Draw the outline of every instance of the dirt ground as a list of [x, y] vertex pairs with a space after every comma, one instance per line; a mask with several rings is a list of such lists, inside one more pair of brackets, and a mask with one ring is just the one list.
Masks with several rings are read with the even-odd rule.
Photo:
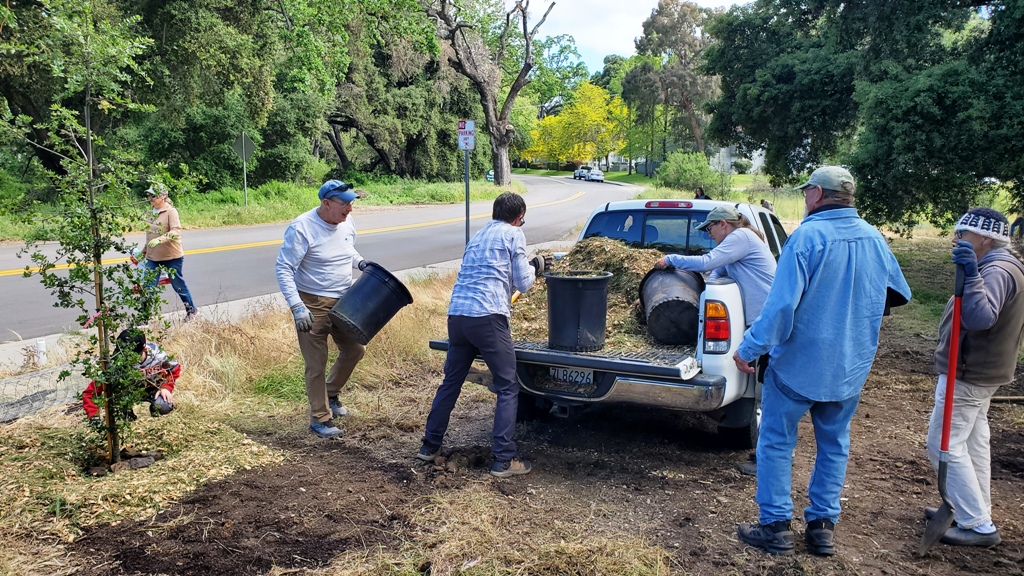
[[[599, 408], [572, 417], [525, 423], [516, 430], [521, 452], [536, 464], [532, 475], [501, 481], [487, 475], [490, 413], [487, 404], [454, 413], [447, 454], [452, 465], [440, 470], [409, 458], [418, 445], [419, 430], [395, 430], [390, 434], [351, 435], [334, 442], [315, 441], [305, 430], [246, 430], [252, 439], [273, 444], [289, 453], [284, 465], [248, 471], [212, 485], [147, 520], [93, 528], [68, 548], [87, 574], [133, 574], [238, 575], [311, 572], [330, 565], [333, 558], [346, 551], [398, 551], [421, 536], [410, 521], [427, 498], [479, 485], [517, 505], [532, 505], [537, 523], [565, 521], [567, 511], [598, 525], [596, 532], [627, 534], [669, 551], [671, 574], [881, 574], [888, 575], [1021, 574], [1024, 554], [1024, 431], [1008, 417], [1009, 404], [994, 404], [992, 409], [994, 517], [1005, 541], [993, 550], [956, 548], [938, 544], [925, 559], [914, 556], [924, 525], [922, 507], [940, 503], [935, 479], [922, 446], [935, 383], [930, 358], [935, 342], [927, 337], [898, 337], [885, 325], [882, 345], [853, 427], [852, 451], [841, 521], [837, 529], [838, 555], [828, 559], [808, 556], [802, 544], [802, 523], [797, 519], [798, 555], [790, 558], [771, 557], [744, 546], [735, 536], [735, 523], [756, 520], [755, 480], [735, 470], [748, 454], [720, 448], [712, 425], [702, 417], [647, 409]], [[803, 423], [795, 462], [794, 493], [797, 516], [806, 502], [806, 484], [813, 461], [814, 446], [809, 423]], [[1020, 381], [1001, 390], [1000, 395], [1024, 395]], [[539, 495], [563, 505], [548, 508], [537, 504]], [[424, 375], [423, 386], [435, 386], [436, 375]], [[551, 573], [542, 568], [527, 568], [519, 573]], [[431, 573], [427, 559], [418, 570]]]

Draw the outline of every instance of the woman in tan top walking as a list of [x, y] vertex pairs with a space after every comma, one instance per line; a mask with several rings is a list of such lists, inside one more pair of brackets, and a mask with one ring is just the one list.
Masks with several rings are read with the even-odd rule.
[[[182, 301], [186, 310], [186, 319], [190, 318], [197, 312], [194, 303], [182, 273], [184, 252], [180, 240], [182, 229], [178, 213], [169, 200], [167, 187], [160, 183], [154, 184], [145, 192], [154, 211], [147, 220], [148, 228], [146, 235], [146, 243], [142, 253], [146, 257], [145, 265], [148, 270], [166, 270], [171, 279], [171, 285]], [[147, 287], [148, 290], [156, 290], [158, 273]]]

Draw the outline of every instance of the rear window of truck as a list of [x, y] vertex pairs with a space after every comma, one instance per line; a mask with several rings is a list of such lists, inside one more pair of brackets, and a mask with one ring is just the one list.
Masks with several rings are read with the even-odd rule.
[[707, 211], [694, 211], [678, 212], [660, 211], [654, 212], [637, 210], [635, 211], [616, 211], [600, 213], [592, 219], [584, 237], [605, 237], [623, 241], [636, 248], [654, 248], [666, 253], [675, 253], [689, 255], [699, 255], [709, 252], [715, 245], [709, 234], [696, 229], [707, 217]]

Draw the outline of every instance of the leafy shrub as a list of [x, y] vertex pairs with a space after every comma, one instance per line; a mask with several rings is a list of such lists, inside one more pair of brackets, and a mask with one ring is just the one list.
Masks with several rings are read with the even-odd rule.
[[656, 170], [656, 175], [664, 185], [673, 188], [689, 190], [701, 187], [713, 198], [718, 197], [731, 187], [731, 182], [727, 176], [720, 173], [711, 167], [706, 156], [700, 152], [688, 153], [676, 151], [669, 154]]
[[753, 166], [753, 162], [747, 159], [741, 158], [733, 161], [732, 166], [738, 174], [747, 174]]

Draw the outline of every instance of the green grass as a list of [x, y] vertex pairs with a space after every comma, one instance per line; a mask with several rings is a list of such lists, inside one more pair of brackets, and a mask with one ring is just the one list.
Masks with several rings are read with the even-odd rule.
[[[271, 182], [248, 190], [248, 205], [243, 190], [230, 188], [179, 197], [171, 197], [180, 214], [184, 226], [189, 229], [262, 224], [289, 221], [299, 214], [319, 205], [317, 187], [278, 182]], [[442, 183], [413, 180], [395, 179], [387, 182], [371, 183], [359, 187], [367, 192], [366, 197], [357, 201], [357, 206], [381, 206], [423, 204], [457, 204], [465, 201], [465, 182]], [[41, 213], [34, 219], [35, 223], [25, 223], [6, 213], [0, 213], [0, 241], [21, 241], [31, 234], [42, 232], [45, 238], [50, 239], [43, 227], [57, 220], [51, 217], [53, 211], [44, 206]], [[506, 190], [481, 179], [470, 181], [470, 201], [491, 201]], [[526, 192], [524, 184], [513, 181], [510, 189], [521, 194]]]
[[541, 169], [532, 169], [516, 168], [511, 170], [513, 174], [535, 175], [544, 176], [570, 176], [574, 173], [571, 171], [565, 171]]
[[732, 176], [732, 187], [735, 189], [739, 189], [744, 190], [753, 185], [756, 176], [752, 174], [736, 174]]
[[931, 238], [923, 233], [913, 240], [898, 238], [892, 240], [891, 247], [913, 293], [911, 304], [899, 310], [900, 327], [903, 332], [914, 333], [935, 334], [946, 304], [953, 291], [955, 269], [950, 259], [951, 245], [948, 237]]
[[[248, 225], [286, 221], [318, 205], [317, 187], [307, 187], [277, 182], [272, 182], [249, 191], [247, 206], [241, 189], [224, 189], [204, 194], [195, 194], [175, 201], [183, 222], [187, 228], [203, 228], [233, 225]], [[360, 187], [367, 194], [357, 202], [357, 206], [385, 206], [419, 204], [453, 204], [465, 201], [465, 186], [464, 182], [440, 183], [411, 180], [395, 180], [394, 182], [370, 183]], [[492, 200], [505, 190], [483, 180], [470, 181], [470, 201]], [[512, 189], [520, 193], [525, 192], [525, 186], [513, 181]]]

